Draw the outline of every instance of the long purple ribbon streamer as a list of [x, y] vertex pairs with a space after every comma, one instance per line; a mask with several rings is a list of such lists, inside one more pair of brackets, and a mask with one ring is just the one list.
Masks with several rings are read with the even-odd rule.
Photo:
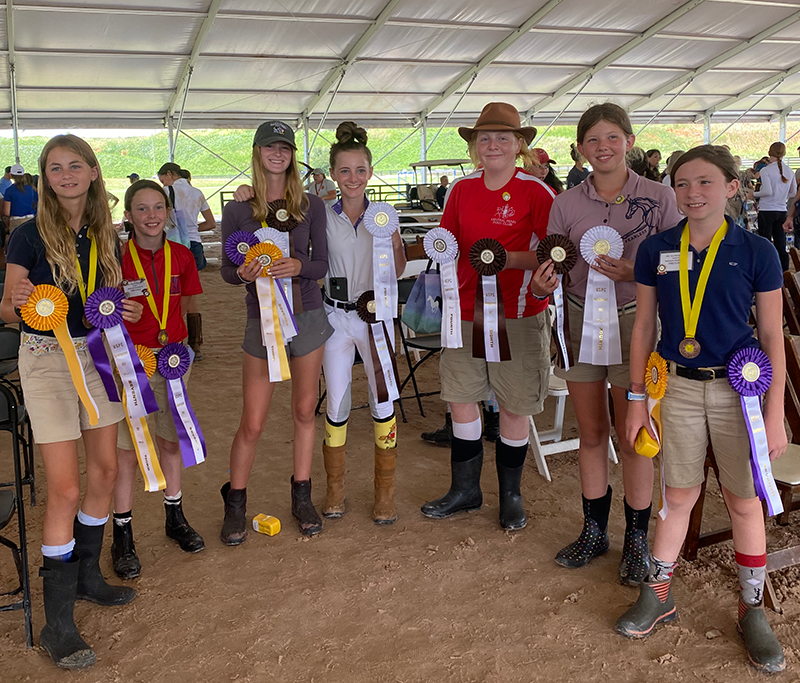
[[98, 328], [93, 328], [88, 331], [87, 338], [87, 344], [95, 366], [102, 381], [110, 401], [115, 402], [121, 402], [114, 378], [110, 360], [103, 341], [102, 330]]
[[[173, 392], [170, 387], [168, 391], [168, 395], [170, 406], [179, 440], [179, 443], [184, 467], [189, 467], [193, 465], [198, 464], [193, 455], [194, 449], [192, 445], [192, 441], [180, 416], [178, 407], [175, 400]], [[198, 422], [194, 411], [190, 404], [183, 379], [179, 378], [181, 385], [186, 408], [190, 416], [199, 439], [201, 443], [204, 455], [207, 455], [206, 443]], [[171, 380], [167, 380], [168, 385]]]
[[285, 304], [290, 317], [294, 325], [295, 329], [299, 329], [297, 327], [296, 320], [293, 314], [292, 306], [289, 302], [282, 283], [283, 280], [288, 279], [291, 287], [291, 278], [283, 278], [285, 279], [276, 280], [277, 287], [276, 288]]
[[159, 407], [155, 396], [146, 373], [133, 343], [125, 326], [121, 325], [123, 335], [131, 357], [139, 386], [144, 406], [148, 414], [159, 411]]

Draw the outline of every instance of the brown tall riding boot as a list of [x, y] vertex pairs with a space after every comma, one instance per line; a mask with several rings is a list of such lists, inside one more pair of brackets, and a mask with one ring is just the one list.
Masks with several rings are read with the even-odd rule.
[[397, 447], [389, 449], [382, 449], [375, 445], [375, 476], [374, 480], [375, 490], [375, 500], [373, 514], [373, 521], [377, 524], [391, 524], [398, 520], [394, 504], [395, 474]]
[[200, 355], [200, 347], [203, 343], [202, 316], [200, 313], [187, 313], [186, 317], [188, 337], [188, 344], [192, 349], [196, 355]]
[[323, 443], [324, 464], [327, 477], [327, 490], [325, 503], [322, 514], [327, 518], [337, 518], [342, 517], [345, 511], [344, 492], [345, 455], [346, 445], [333, 447]]

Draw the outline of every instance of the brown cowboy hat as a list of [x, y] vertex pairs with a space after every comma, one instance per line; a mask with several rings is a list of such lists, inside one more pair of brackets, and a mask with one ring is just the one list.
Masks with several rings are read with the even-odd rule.
[[520, 114], [514, 106], [504, 102], [491, 102], [484, 107], [476, 123], [473, 128], [459, 127], [458, 132], [463, 139], [469, 142], [474, 132], [480, 130], [502, 131], [507, 130], [518, 132], [524, 137], [526, 144], [530, 145], [536, 133], [536, 127], [520, 127]]

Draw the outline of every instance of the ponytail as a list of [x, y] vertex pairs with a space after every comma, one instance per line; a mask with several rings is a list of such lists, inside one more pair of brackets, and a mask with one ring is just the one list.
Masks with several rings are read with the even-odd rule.
[[784, 143], [780, 142], [774, 142], [770, 147], [768, 151], [769, 156], [776, 158], [782, 183], [788, 183], [789, 179], [783, 175], [782, 159], [786, 153], [786, 147]]

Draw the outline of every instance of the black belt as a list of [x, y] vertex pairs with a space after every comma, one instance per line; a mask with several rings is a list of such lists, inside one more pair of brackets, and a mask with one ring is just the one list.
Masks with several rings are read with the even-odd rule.
[[347, 311], [352, 311], [356, 310], [357, 306], [356, 302], [344, 302], [338, 301], [331, 299], [323, 288], [322, 293], [324, 302], [334, 307]]
[[[688, 379], [698, 381], [713, 381], [713, 380], [727, 377], [727, 367], [705, 368], [690, 368], [679, 365], [675, 362], [674, 369], [676, 375]], [[671, 372], [671, 365], [668, 365], [668, 368]]]

